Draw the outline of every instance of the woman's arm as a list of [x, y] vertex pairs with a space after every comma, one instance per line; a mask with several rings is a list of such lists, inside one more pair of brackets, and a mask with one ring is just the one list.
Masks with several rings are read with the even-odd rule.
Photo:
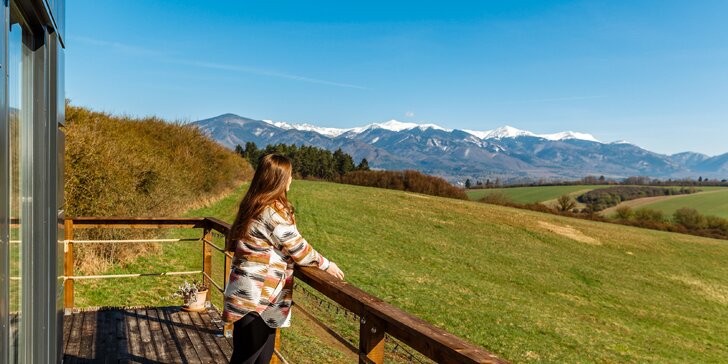
[[271, 235], [272, 238], [279, 249], [289, 255], [294, 260], [296, 264], [304, 266], [316, 266], [322, 270], [327, 270], [331, 263], [329, 260], [315, 250], [300, 234], [295, 224], [281, 219], [276, 219], [276, 223]]

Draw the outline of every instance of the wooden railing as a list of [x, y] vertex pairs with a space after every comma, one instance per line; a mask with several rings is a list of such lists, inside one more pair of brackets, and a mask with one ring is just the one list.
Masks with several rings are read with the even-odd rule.
[[[64, 306], [68, 309], [73, 308], [74, 293], [73, 289], [74, 281], [82, 279], [119, 278], [150, 276], [201, 274], [208, 286], [223, 294], [225, 289], [232, 260], [232, 255], [213, 243], [213, 233], [227, 235], [230, 229], [230, 225], [216, 218], [126, 218], [80, 217], [65, 220], [65, 281]], [[389, 335], [438, 363], [506, 363], [508, 362], [442, 329], [438, 328], [371, 295], [345, 281], [340, 280], [314, 267], [297, 267], [293, 276], [359, 317], [359, 339], [358, 354], [360, 363], [384, 363], [384, 334]], [[164, 243], [182, 241], [202, 241], [202, 271], [169, 272], [84, 276], [75, 276], [73, 268], [73, 244], [144, 242], [155, 242]], [[98, 240], [74, 240], [74, 230], [89, 228], [201, 228], [203, 232], [201, 239]], [[213, 278], [212, 254], [214, 249], [224, 255], [223, 273], [224, 281], [218, 284]], [[276, 355], [272, 362], [285, 361], [279, 351], [280, 343], [280, 332], [276, 333]], [[227, 324], [224, 330], [226, 335], [230, 335], [233, 329]], [[208, 303], [211, 298], [211, 288], [207, 297]]]

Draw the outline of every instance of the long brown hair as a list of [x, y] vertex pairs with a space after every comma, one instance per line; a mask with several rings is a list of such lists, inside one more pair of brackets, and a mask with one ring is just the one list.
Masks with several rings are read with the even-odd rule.
[[258, 165], [247, 192], [242, 200], [235, 220], [227, 237], [226, 246], [226, 251], [234, 251], [238, 240], [250, 238], [248, 230], [252, 220], [262, 213], [265, 207], [278, 201], [283, 204], [291, 216], [293, 215], [293, 207], [287, 198], [286, 191], [287, 183], [292, 174], [292, 163], [288, 157], [277, 154], [268, 154], [259, 159]]

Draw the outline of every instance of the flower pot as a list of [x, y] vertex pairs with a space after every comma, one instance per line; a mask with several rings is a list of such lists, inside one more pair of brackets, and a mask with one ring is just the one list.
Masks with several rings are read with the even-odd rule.
[[183, 310], [188, 311], [200, 312], [205, 310], [205, 305], [207, 293], [207, 290], [202, 291], [198, 291], [194, 298], [190, 297], [189, 301], [185, 303], [185, 304], [182, 308]]

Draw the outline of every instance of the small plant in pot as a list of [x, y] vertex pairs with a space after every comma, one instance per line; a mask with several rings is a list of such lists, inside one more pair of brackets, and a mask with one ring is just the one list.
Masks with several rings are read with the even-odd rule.
[[184, 302], [182, 309], [186, 311], [204, 311], [207, 293], [209, 287], [204, 283], [195, 280], [190, 283], [185, 280], [184, 283], [178, 286], [178, 290], [172, 295], [175, 297], [181, 297]]

